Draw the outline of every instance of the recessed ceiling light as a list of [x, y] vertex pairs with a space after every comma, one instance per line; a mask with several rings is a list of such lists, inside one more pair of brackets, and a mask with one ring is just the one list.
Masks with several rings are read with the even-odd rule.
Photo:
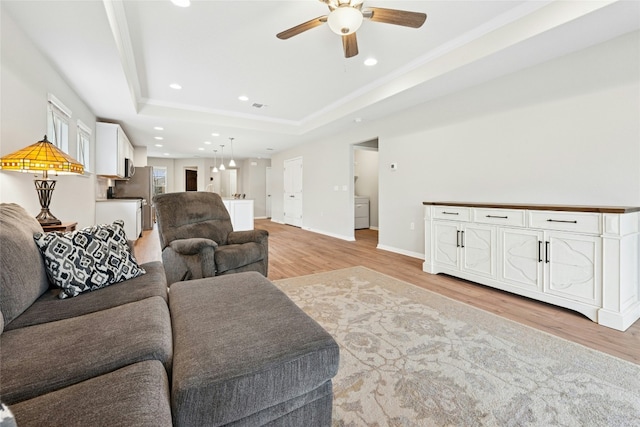
[[215, 132], [211, 134], [212, 136], [216, 137], [220, 136], [220, 134]]
[[204, 141], [204, 144], [209, 145], [213, 144], [210, 142], [212, 141]]
[[153, 137], [157, 140], [163, 140], [163, 137], [159, 136], [158, 136]]
[[362, 122], [362, 118], [358, 117], [354, 119], [355, 124], [356, 123], [358, 123]]
[[171, 0], [172, 3], [177, 6], [182, 7], [189, 7], [190, 5], [190, 0]]
[[377, 59], [373, 58], [368, 58], [364, 61], [364, 65], [369, 66], [373, 66], [377, 64]]
[[167, 153], [164, 153], [165, 156], [169, 156], [171, 154]]
[[204, 151], [204, 148], [203, 147], [199, 147], [198, 150], [200, 151]]
[[182, 89], [182, 86], [181, 85], [176, 83], [173, 83], [168, 86], [173, 89], [178, 90]]
[[248, 101], [249, 99], [246, 95], [242, 95], [237, 98], [241, 101]]
[[163, 127], [157, 126], [153, 128], [155, 129], [153, 130], [163, 131], [164, 129]]
[[155, 144], [155, 147], [163, 147], [163, 144]]

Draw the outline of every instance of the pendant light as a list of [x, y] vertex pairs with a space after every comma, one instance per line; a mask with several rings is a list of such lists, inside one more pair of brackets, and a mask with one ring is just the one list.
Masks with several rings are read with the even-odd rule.
[[217, 165], [217, 150], [214, 149], [214, 167], [212, 171], [214, 173], [218, 173], [219, 171]]
[[220, 171], [224, 171], [226, 169], [224, 163], [224, 145], [220, 145], [221, 147], [221, 163], [219, 169]]
[[231, 155], [231, 159], [229, 163], [229, 167], [236, 167], [236, 164], [234, 160], [233, 149], [233, 142], [234, 138], [232, 137], [230, 137]]

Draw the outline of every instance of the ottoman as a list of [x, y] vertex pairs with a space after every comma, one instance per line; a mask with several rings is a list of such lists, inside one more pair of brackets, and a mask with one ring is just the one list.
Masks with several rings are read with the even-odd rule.
[[331, 426], [332, 390], [331, 379], [337, 372], [339, 361], [339, 347], [330, 335], [266, 278], [255, 271], [174, 283], [168, 292], [174, 339], [171, 401], [174, 426], [264, 425], [301, 426]]

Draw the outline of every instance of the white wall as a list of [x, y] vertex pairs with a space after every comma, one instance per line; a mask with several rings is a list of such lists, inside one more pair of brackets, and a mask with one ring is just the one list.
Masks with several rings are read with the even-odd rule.
[[[304, 191], [303, 228], [350, 239], [353, 235], [353, 192], [333, 192], [333, 184], [349, 184], [353, 164], [351, 145], [378, 137], [380, 166], [380, 226], [379, 243], [380, 247], [419, 257], [424, 253], [422, 201], [514, 202], [559, 204], [618, 205], [640, 205], [640, 33], [636, 32], [610, 41], [421, 105], [341, 134], [276, 154], [272, 161], [274, 187], [273, 216], [275, 221], [282, 221], [282, 169], [284, 159], [299, 156], [304, 158]], [[398, 171], [390, 171], [389, 164], [398, 162]], [[415, 223], [415, 230], [410, 230], [410, 222]]]
[[266, 169], [271, 163], [270, 159], [264, 159], [248, 158], [239, 163], [241, 166], [243, 184], [241, 193], [246, 194], [246, 199], [254, 199], [254, 216], [260, 218], [266, 217]]
[[[77, 119], [81, 121], [92, 129], [91, 144], [91, 164], [95, 166], [95, 127], [96, 117], [40, 52], [33, 45], [4, 10], [0, 15], [1, 22], [0, 77], [0, 155], [6, 155], [41, 140], [47, 129], [47, 97], [50, 92], [72, 111], [69, 129], [69, 154], [76, 158]], [[96, 185], [95, 174], [84, 175], [58, 176], [50, 207], [52, 213], [62, 221], [77, 221], [79, 227], [95, 224], [95, 199]], [[40, 207], [33, 183], [34, 175], [0, 170], [0, 202], [9, 202], [18, 203], [34, 216], [39, 213]]]

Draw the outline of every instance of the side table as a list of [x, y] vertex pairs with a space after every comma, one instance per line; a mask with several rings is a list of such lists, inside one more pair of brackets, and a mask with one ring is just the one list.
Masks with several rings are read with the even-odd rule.
[[61, 224], [57, 225], [43, 225], [42, 227], [45, 232], [68, 232], [75, 231], [77, 224], [77, 222], [62, 222]]

